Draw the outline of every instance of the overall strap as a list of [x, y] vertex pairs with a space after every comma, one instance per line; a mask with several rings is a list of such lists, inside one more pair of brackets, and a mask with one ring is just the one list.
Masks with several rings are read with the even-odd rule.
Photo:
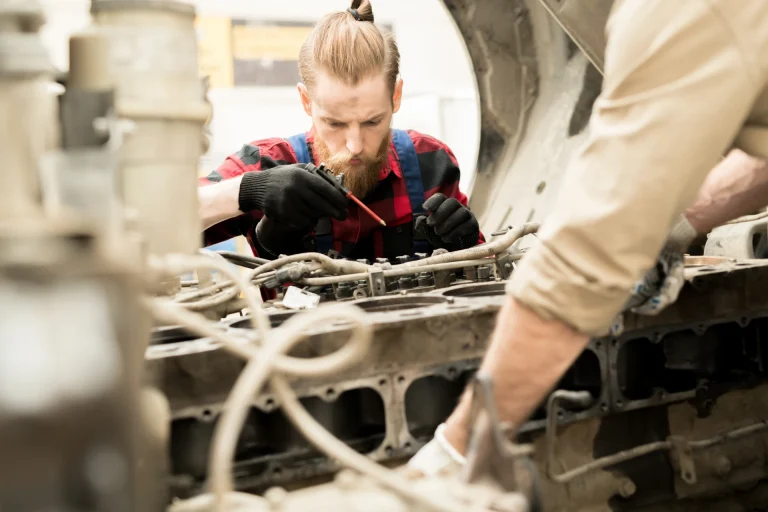
[[292, 136], [287, 139], [291, 145], [296, 155], [298, 163], [308, 164], [312, 163], [307, 146], [306, 135], [305, 133], [301, 133], [296, 135]]
[[[315, 251], [320, 253], [326, 255], [333, 249], [333, 241], [332, 224], [330, 219], [321, 219], [318, 224], [315, 230]], [[298, 163], [307, 164], [312, 163], [307, 144], [305, 132], [292, 136], [287, 139], [291, 145], [296, 155]]]
[[[424, 191], [420, 168], [416, 151], [413, 142], [408, 134], [405, 130], [393, 129], [392, 134], [393, 143], [399, 159], [408, 194], [412, 212], [413, 222], [420, 215], [427, 215], [422, 205], [425, 202]], [[413, 249], [415, 253], [428, 253], [428, 244], [426, 240], [416, 240], [414, 231]]]

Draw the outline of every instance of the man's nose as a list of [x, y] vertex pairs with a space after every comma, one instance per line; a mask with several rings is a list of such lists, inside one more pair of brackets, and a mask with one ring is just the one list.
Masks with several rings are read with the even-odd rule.
[[346, 139], [346, 147], [350, 154], [354, 155], [358, 155], [362, 152], [363, 148], [363, 143], [361, 134], [359, 128], [351, 127], [348, 131]]

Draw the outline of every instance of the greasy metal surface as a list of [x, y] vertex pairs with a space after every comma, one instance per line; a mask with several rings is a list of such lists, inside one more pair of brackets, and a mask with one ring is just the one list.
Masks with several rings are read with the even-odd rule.
[[501, 177], [497, 171], [505, 154], [515, 150], [523, 134], [531, 107], [538, 93], [539, 72], [534, 41], [534, 24], [525, 0], [444, 0], [445, 5], [452, 16], [465, 42], [472, 61], [477, 83], [481, 115], [481, 129], [478, 159], [471, 197], [471, 207], [480, 218], [485, 214], [486, 206], [494, 194], [496, 184]]
[[[637, 505], [667, 502], [678, 498], [697, 499], [716, 488], [723, 494], [763, 478], [766, 432], [754, 426], [767, 419], [760, 406], [752, 409], [744, 405], [760, 395], [750, 390], [765, 380], [768, 337], [768, 265], [760, 262], [738, 263], [720, 260], [705, 260], [686, 270], [687, 283], [678, 302], [655, 318], [625, 314], [626, 332], [619, 338], [594, 339], [559, 384], [557, 390], [585, 391], [590, 400], [559, 406], [549, 424], [556, 426], [557, 438], [548, 464], [544, 428], [548, 418], [544, 403], [520, 430], [521, 440], [534, 443], [540, 473], [569, 474], [563, 484], [544, 478], [544, 510], [606, 510], [617, 500]], [[476, 371], [504, 296], [497, 295], [504, 282], [463, 284], [423, 294], [380, 297], [356, 301], [372, 308], [376, 326], [372, 351], [362, 363], [332, 378], [295, 380], [292, 385], [306, 406], [330, 431], [361, 452], [380, 462], [400, 460], [416, 452], [451, 411], [470, 376]], [[242, 363], [207, 339], [152, 345], [147, 351], [148, 373], [160, 376], [161, 387], [170, 400], [172, 419], [171, 453], [177, 495], [201, 489], [212, 428]], [[240, 439], [236, 456], [236, 481], [239, 488], [259, 490], [274, 485], [292, 485], [337, 471], [338, 466], [313, 450], [281, 416], [279, 401], [268, 390], [254, 397], [253, 408]], [[311, 357], [332, 352], [344, 337], [344, 324], [317, 329], [293, 355]], [[636, 447], [659, 440], [662, 451], [638, 458]], [[230, 322], [231, 332], [249, 336], [245, 318]], [[294, 313], [277, 311], [270, 316], [276, 326]], [[625, 452], [619, 465], [595, 460]], [[716, 436], [733, 431], [750, 435], [725, 441]], [[167, 329], [157, 332], [168, 341], [184, 334]], [[623, 435], [626, 423], [636, 425], [641, 436]], [[681, 449], [670, 451], [672, 439]], [[605, 441], [626, 439], [623, 445]], [[709, 483], [715, 474], [718, 484]]]

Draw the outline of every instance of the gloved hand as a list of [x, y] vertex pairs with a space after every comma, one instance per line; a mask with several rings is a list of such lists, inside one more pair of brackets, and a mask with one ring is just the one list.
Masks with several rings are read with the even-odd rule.
[[244, 212], [259, 210], [272, 220], [277, 221], [293, 228], [309, 228], [315, 225], [318, 219], [329, 216], [341, 220], [346, 219], [348, 214], [348, 199], [338, 190], [318, 176], [308, 171], [305, 164], [293, 164], [280, 166], [262, 171], [244, 173], [239, 192], [239, 209]]
[[[624, 311], [629, 311], [639, 314], [653, 316], [658, 314], [669, 305], [675, 302], [685, 282], [684, 277], [684, 253], [698, 234], [683, 214], [673, 228], [657, 259], [657, 263], [633, 287], [631, 295], [624, 307]], [[623, 321], [621, 313], [613, 321], [610, 331], [612, 335], [617, 336], [623, 331]]]
[[421, 216], [416, 219], [415, 226], [416, 232], [424, 235], [433, 247], [444, 248], [452, 251], [476, 246], [479, 239], [479, 225], [476, 219], [469, 209], [454, 198], [446, 198], [442, 193], [436, 193], [426, 200], [422, 207], [428, 212], [428, 216]]
[[434, 438], [424, 446], [408, 461], [406, 473], [414, 477], [420, 477], [424, 476], [428, 477], [451, 472], [457, 472], [465, 464], [466, 459], [452, 447], [443, 434], [445, 428], [445, 424], [441, 424], [436, 430]]
[[288, 255], [297, 254], [305, 251], [304, 243], [304, 239], [308, 232], [308, 228], [295, 228], [269, 218], [265, 217], [259, 220], [255, 230], [256, 238], [260, 246], [273, 256], [278, 257], [283, 254]]

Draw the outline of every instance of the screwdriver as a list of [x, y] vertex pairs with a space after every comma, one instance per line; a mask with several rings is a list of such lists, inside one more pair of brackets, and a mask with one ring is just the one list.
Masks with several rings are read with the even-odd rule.
[[360, 208], [381, 225], [386, 227], [387, 223], [371, 210], [359, 199], [355, 196], [345, 187], [341, 183], [326, 167], [324, 163], [321, 163], [320, 166], [310, 172], [314, 172], [338, 190], [350, 200], [356, 203]]

